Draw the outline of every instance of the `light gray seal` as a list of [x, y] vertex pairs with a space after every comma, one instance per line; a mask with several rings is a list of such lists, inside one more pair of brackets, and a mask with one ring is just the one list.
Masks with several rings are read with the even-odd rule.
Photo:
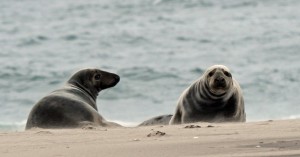
[[138, 125], [139, 126], [145, 126], [160, 125], [168, 125], [170, 120], [172, 116], [173, 115], [170, 114], [166, 115], [162, 115], [151, 118], [145, 121]]
[[238, 83], [232, 76], [229, 69], [223, 65], [214, 65], [207, 69], [204, 74], [182, 93], [177, 103], [177, 107], [174, 114], [170, 120], [170, 124], [177, 124], [197, 122], [246, 122], [246, 114], [244, 108], [244, 101], [242, 91]]
[[26, 130], [34, 127], [45, 128], [72, 128], [81, 127], [88, 124], [95, 126], [119, 126], [118, 124], [111, 122], [106, 121], [97, 111], [96, 99], [99, 92], [105, 89], [115, 86], [119, 82], [120, 78], [118, 75], [97, 69], [84, 69], [75, 73], [67, 82], [63, 88], [54, 91], [40, 100], [34, 106], [29, 114], [26, 126]]

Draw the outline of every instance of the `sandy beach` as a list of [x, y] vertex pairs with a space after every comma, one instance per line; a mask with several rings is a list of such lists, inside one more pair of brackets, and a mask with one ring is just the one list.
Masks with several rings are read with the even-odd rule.
[[19, 132], [0, 132], [0, 157], [31, 157], [35, 156], [58, 157], [80, 157], [85, 156], [90, 157], [103, 156], [107, 157], [114, 156], [142, 157], [149, 156], [168, 156], [172, 157], [177, 156], [214, 156], [218, 157], [237, 156], [285, 156], [292, 157], [300, 156], [300, 120], [279, 120], [273, 121], [268, 121], [241, 123], [216, 123], [212, 124], [206, 123], [198, 123], [170, 126], [152, 126], [133, 128], [95, 128], [50, 130], [52, 129], [34, 129], [29, 131]]

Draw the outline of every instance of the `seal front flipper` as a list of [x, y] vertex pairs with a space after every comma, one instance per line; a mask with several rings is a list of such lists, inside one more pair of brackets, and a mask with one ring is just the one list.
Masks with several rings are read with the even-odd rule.
[[177, 108], [179, 107], [178, 105], [174, 114], [170, 119], [169, 124], [172, 125], [181, 124], [182, 115], [180, 111], [181, 110]]

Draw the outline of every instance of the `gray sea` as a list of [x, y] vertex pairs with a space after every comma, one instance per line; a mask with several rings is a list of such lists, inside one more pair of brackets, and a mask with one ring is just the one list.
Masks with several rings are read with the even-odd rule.
[[223, 64], [229, 67], [242, 88], [246, 104], [247, 121], [256, 121], [274, 119], [287, 119], [300, 117], [300, 10], [300, 0], [125, 0], [0, 0], [0, 131], [19, 131], [23, 130], [28, 115], [33, 105], [44, 96], [63, 85], [73, 73], [80, 69], [88, 67], [95, 67], [119, 74], [122, 80], [116, 87], [101, 92], [97, 100], [98, 110], [106, 119], [116, 121], [128, 126], [132, 126], [146, 119], [156, 115], [173, 113], [178, 98], [183, 90], [203, 73], [205, 69], [214, 64]]

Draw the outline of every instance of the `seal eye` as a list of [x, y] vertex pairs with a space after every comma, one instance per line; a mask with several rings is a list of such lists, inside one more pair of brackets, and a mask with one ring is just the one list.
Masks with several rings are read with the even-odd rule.
[[210, 78], [211, 77], [214, 75], [214, 71], [212, 71], [208, 74]]
[[94, 78], [96, 79], [94, 80], [100, 80], [101, 76], [102, 75], [98, 74], [97, 75], [96, 74]]
[[229, 72], [225, 71], [224, 74], [228, 77], [232, 77], [232, 76]]

